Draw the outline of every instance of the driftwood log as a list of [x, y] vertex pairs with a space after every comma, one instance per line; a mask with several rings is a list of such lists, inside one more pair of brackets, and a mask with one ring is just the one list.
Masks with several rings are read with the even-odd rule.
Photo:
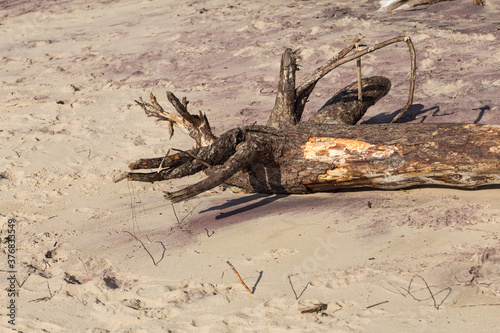
[[[173, 202], [185, 200], [224, 183], [237, 186], [251, 192], [282, 194], [290, 193], [299, 194], [348, 188], [369, 187], [383, 189], [397, 189], [420, 185], [442, 185], [465, 188], [472, 188], [483, 185], [500, 184], [500, 126], [471, 124], [400, 124], [396, 123], [412, 104], [416, 68], [415, 52], [409, 36], [400, 36], [361, 50], [356, 46], [362, 36], [358, 36], [351, 44], [317, 70], [302, 84], [296, 87], [295, 76], [298, 55], [289, 49], [283, 53], [276, 102], [266, 125], [253, 125], [233, 129], [215, 138], [205, 114], [193, 115], [187, 111], [187, 99], [179, 100], [172, 92], [167, 92], [167, 97], [180, 116], [166, 112], [151, 92], [150, 103], [140, 100], [136, 101], [149, 116], [168, 121], [170, 132], [173, 136], [173, 124], [186, 128], [196, 144], [196, 148], [188, 151], [180, 151], [160, 157], [139, 160], [128, 166], [133, 170], [118, 179], [153, 182], [183, 177], [204, 171], [208, 178], [183, 189], [164, 195]], [[355, 125], [369, 108], [389, 92], [391, 82], [382, 76], [361, 79], [360, 57], [395, 42], [406, 42], [410, 50], [411, 60], [410, 92], [407, 104], [389, 124]], [[340, 65], [353, 60], [358, 60], [358, 81], [340, 90], [314, 115], [307, 121], [300, 121], [308, 98], [318, 81], [329, 72]]]

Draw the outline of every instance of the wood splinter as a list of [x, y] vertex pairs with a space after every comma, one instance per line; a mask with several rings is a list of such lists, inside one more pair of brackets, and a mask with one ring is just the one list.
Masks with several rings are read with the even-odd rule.
[[[165, 197], [173, 202], [183, 201], [224, 183], [237, 186], [249, 192], [277, 194], [303, 194], [349, 188], [367, 187], [383, 189], [399, 189], [419, 185], [442, 185], [461, 188], [474, 188], [484, 185], [500, 184], [500, 125], [460, 124], [402, 124], [396, 123], [412, 105], [416, 74], [416, 59], [414, 47], [409, 36], [401, 36], [364, 48], [359, 48], [358, 43], [363, 36], [359, 35], [345, 48], [317, 69], [301, 84], [296, 87], [297, 54], [287, 48], [282, 56], [276, 100], [266, 125], [254, 125], [235, 128], [217, 137], [213, 135], [205, 114], [192, 115], [187, 111], [187, 99], [180, 101], [172, 92], [167, 92], [168, 99], [180, 116], [165, 111], [151, 92], [149, 104], [141, 99], [136, 101], [148, 115], [168, 122], [171, 136], [175, 125], [185, 128], [197, 145], [191, 150], [154, 158], [141, 159], [129, 165], [132, 171], [116, 179], [153, 182], [185, 177], [204, 171], [208, 177], [197, 183], [175, 192], [166, 193]], [[388, 124], [356, 125], [369, 108], [389, 92], [391, 85], [390, 79], [380, 76], [361, 78], [361, 57], [379, 49], [400, 42], [407, 43], [411, 65], [409, 95], [406, 104]], [[319, 80], [338, 66], [354, 60], [358, 61], [358, 80], [337, 92], [307, 121], [301, 119], [308, 99]]]

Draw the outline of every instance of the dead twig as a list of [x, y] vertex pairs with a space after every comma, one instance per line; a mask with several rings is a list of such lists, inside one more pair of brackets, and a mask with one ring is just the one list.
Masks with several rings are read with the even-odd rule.
[[426, 287], [429, 292], [434, 304], [435, 309], [439, 309], [439, 306], [438, 306], [435, 298], [434, 295], [431, 290], [426, 281], [423, 277], [418, 274], [414, 274], [409, 283], [408, 288], [408, 294], [411, 295], [411, 290], [410, 292], [411, 285], [414, 279], [415, 278], [417, 277], [421, 279], [424, 283]]
[[158, 264], [155, 260], [151, 253], [150, 252], [147, 248], [142, 241], [133, 234], [130, 232], [125, 230], [124, 232], [129, 234], [139, 242], [148, 254], [156, 267], [157, 263]]
[[[358, 101], [362, 102], [362, 84], [361, 61], [361, 57], [359, 57], [356, 61], [357, 67], [357, 71], [358, 89]], [[355, 45], [356, 49], [359, 53], [360, 50], [359, 45], [357, 42]]]
[[299, 115], [301, 115], [305, 106], [307, 99], [318, 81], [332, 70], [348, 62], [359, 59], [363, 56], [375, 51], [379, 49], [398, 42], [406, 42], [411, 56], [411, 64], [410, 85], [408, 101], [404, 108], [392, 119], [391, 123], [397, 122], [407, 111], [412, 104], [414, 92], [416, 75], [416, 58], [413, 44], [409, 36], [398, 36], [372, 46], [367, 47], [348, 56], [347, 55], [356, 45], [360, 41], [363, 36], [359, 35], [353, 40], [349, 46], [344, 49], [336, 56], [320, 67], [301, 85], [296, 90], [296, 95], [295, 112]]
[[288, 279], [293, 292], [295, 296], [295, 299], [298, 300], [298, 297], [294, 288], [291, 280], [291, 276], [289, 275], [288, 274]]
[[183, 218], [179, 220], [178, 216], [175, 209], [174, 204], [171, 205], [172, 207], [173, 212], [177, 222], [177, 224], [181, 224], [188, 216], [192, 214], [192, 212], [202, 203], [200, 202], [191, 209]]
[[230, 260], [226, 260], [226, 262], [230, 267], [236, 275], [240, 281], [241, 283], [246, 289], [250, 294], [253, 294], [252, 290], [247, 286], [236, 269], [235, 268], [229, 261]]
[[415, 87], [416, 73], [416, 58], [414, 46], [409, 36], [405, 36], [404, 40], [408, 46], [411, 58], [411, 71], [410, 82], [409, 95], [407, 103], [403, 109], [392, 119], [391, 123], [395, 123], [408, 111], [411, 106], [413, 102], [414, 91]]
[[377, 303], [366, 307], [366, 309], [369, 309], [380, 305], [385, 304], [389, 302], [388, 300], [380, 302]]
[[206, 227], [205, 229], [207, 234], [207, 237], [211, 237], [214, 233], [214, 232], [213, 230], [210, 234], [209, 231]]
[[210, 168], [213, 165], [211, 165], [204, 160], [195, 155], [190, 153], [191, 152], [185, 151], [178, 149], [173, 148], [172, 150], [176, 151], [181, 152], [199, 161], [206, 166]]
[[32, 272], [29, 272], [25, 279], [24, 279], [22, 283], [19, 282], [19, 280], [17, 280], [17, 276], [15, 280], [17, 285], [18, 285], [19, 289], [23, 287], [24, 284], [30, 276], [31, 276]]
[[89, 282], [90, 282], [90, 278], [88, 273], [87, 268], [85, 264], [81, 258], [78, 259], [81, 261], [81, 262], [85, 270], [86, 275]]
[[475, 304], [463, 305], [460, 307], [474, 307], [491, 306], [500, 306], [500, 303], [495, 303], [491, 304]]
[[[289, 275], [288, 274], [288, 279], [292, 290], [295, 296], [295, 299], [298, 300], [303, 294], [306, 290], [310, 283], [311, 282], [307, 282], [305, 286], [300, 294], [301, 295], [297, 295], [297, 294], [292, 283], [291, 278], [292, 275]], [[298, 274], [293, 274], [293, 275], [297, 275]]]
[[[424, 283], [433, 301], [434, 306], [437, 310], [440, 307], [450, 294], [451, 292], [451, 288], [446, 288], [442, 290], [437, 293], [438, 294], [445, 290], [449, 290], [449, 292], [439, 305], [436, 300], [435, 295], [431, 290], [429, 286], [424, 278], [418, 274], [414, 274], [410, 280], [406, 293], [404, 293], [397, 287], [393, 284], [389, 282], [386, 283], [388, 283], [392, 286], [404, 297], [408, 296], [408, 295], [412, 296], [415, 300], [420, 300], [413, 295], [411, 291], [411, 286], [415, 278], [420, 278]], [[379, 305], [378, 303], [373, 306]]]
[[[408, 101], [404, 108], [392, 119], [391, 123], [397, 122], [407, 111], [413, 103], [413, 99], [416, 75], [416, 58], [414, 46], [409, 36], [398, 36], [385, 41], [363, 49], [363, 50], [356, 52], [349, 56], [346, 56], [340, 59], [338, 58], [331, 59], [336, 61], [331, 61], [318, 69], [319, 73], [317, 74], [318, 80], [335, 68], [373, 52], [379, 49], [398, 42], [406, 42], [409, 49], [411, 59], [411, 63], [410, 84]], [[349, 51], [353, 49], [356, 43], [362, 38], [358, 36], [359, 40], [353, 41], [352, 47]], [[301, 85], [297, 90], [301, 89]], [[296, 96], [299, 96], [298, 92]]]
[[180, 225], [180, 222], [175, 210], [174, 204], [170, 205], [172, 206], [172, 209], [178, 225], [179, 223]]
[[310, 94], [318, 81], [332, 70], [337, 67], [338, 67], [337, 62], [348, 54], [363, 37], [360, 33], [349, 45], [339, 52], [336, 56], [332, 58], [326, 63], [320, 67], [303, 83], [296, 89], [296, 97], [297, 101], [304, 105], [305, 105], [307, 99]]
[[403, 293], [398, 287], [393, 284], [389, 282], [386, 282], [389, 284], [393, 287], [404, 297], [408, 296], [406, 295], [408, 294]]
[[30, 302], [36, 302], [47, 301], [53, 298], [53, 294], [50, 288], [49, 282], [47, 280], [47, 285], [49, 293], [49, 296], [47, 296], [31, 300]]
[[160, 120], [164, 120], [168, 121], [168, 127], [171, 138], [174, 133], [173, 124], [188, 130], [189, 134], [195, 141], [198, 147], [208, 145], [216, 140], [215, 136], [212, 134], [210, 126], [206, 117], [201, 111], [198, 115], [192, 115], [187, 110], [187, 99], [183, 98], [182, 102], [171, 92], [167, 91], [166, 93], [168, 99], [180, 116], [179, 116], [166, 112], [157, 101], [157, 99], [153, 92], [150, 93], [150, 104], [141, 99], [135, 101], [145, 112], [147, 116], [151, 116], [156, 117]]
[[162, 170], [163, 164], [165, 160], [169, 155], [170, 151], [170, 150], [169, 148], [167, 152], [161, 161], [159, 166], [157, 172], [158, 173]]
[[[132, 216], [133, 229], [134, 231], [137, 226], [137, 230], [140, 231], [140, 230], [137, 218], [136, 207], [136, 203], [142, 203], [142, 200], [137, 192], [134, 187], [132, 182], [128, 181], [127, 186], [129, 191], [130, 199], [130, 204]], [[136, 196], [138, 200], [137, 202], [136, 200]], [[144, 211], [145, 213], [145, 210], [143, 206]]]
[[47, 280], [47, 285], [50, 297], [51, 299], [53, 296], [53, 294], [50, 288], [49, 282]]
[[[421, 300], [415, 297], [411, 292], [410, 288], [413, 281], [416, 277], [420, 278], [424, 283], [434, 303], [434, 307], [438, 310], [451, 293], [452, 289], [449, 287], [445, 288], [441, 290], [435, 294], [433, 293], [424, 278], [417, 274], [415, 274], [410, 281], [408, 288], [408, 295], [412, 296], [415, 300], [417, 300], [421, 301]], [[439, 294], [447, 290], [448, 291], [447, 295], [443, 298], [441, 302], [438, 304], [436, 300], [435, 295]]]

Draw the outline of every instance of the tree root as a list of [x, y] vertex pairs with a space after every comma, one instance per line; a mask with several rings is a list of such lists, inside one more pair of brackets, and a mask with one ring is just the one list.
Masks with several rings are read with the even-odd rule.
[[[409, 36], [399, 36], [360, 50], [357, 43], [363, 38], [360, 34], [345, 48], [319, 68], [299, 86], [294, 86], [298, 54], [287, 48], [281, 58], [280, 75], [275, 104], [265, 127], [256, 125], [233, 129], [216, 138], [212, 133], [206, 115], [192, 115], [187, 110], [187, 99], [179, 101], [172, 92], [167, 92], [167, 97], [180, 116], [166, 112], [151, 93], [151, 102], [137, 101], [147, 115], [168, 121], [170, 134], [173, 135], [173, 124], [185, 128], [198, 147], [188, 151], [181, 151], [161, 157], [138, 160], [128, 166], [134, 170], [122, 177], [131, 180], [152, 182], [183, 177], [205, 171], [208, 177], [179, 191], [164, 194], [172, 203], [185, 200], [226, 182], [254, 192], [269, 193], [306, 193], [344, 188], [367, 187], [394, 189], [417, 185], [443, 185], [467, 188], [489, 184], [500, 184], [500, 126], [453, 124], [384, 124], [355, 126], [370, 107], [389, 92], [391, 85], [389, 79], [379, 76], [361, 79], [361, 57], [379, 49], [398, 42], [406, 42], [411, 58], [410, 86], [407, 103], [390, 122], [395, 123], [407, 112], [412, 103], [416, 76], [416, 61], [414, 47]], [[301, 120], [306, 103], [318, 81], [335, 68], [353, 60], [357, 60], [358, 80], [339, 91], [307, 121]], [[152, 172], [137, 172], [141, 169], [157, 169]]]

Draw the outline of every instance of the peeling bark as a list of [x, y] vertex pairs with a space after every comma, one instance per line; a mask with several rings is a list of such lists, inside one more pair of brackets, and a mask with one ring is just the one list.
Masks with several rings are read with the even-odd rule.
[[325, 125], [303, 123], [292, 129], [288, 129], [279, 140], [271, 136], [268, 143], [274, 151], [273, 155], [250, 165], [248, 172], [236, 175], [227, 182], [257, 193], [306, 193], [350, 188], [365, 187], [384, 189], [398, 189], [418, 185], [441, 185], [465, 188], [474, 188], [481, 185], [500, 184], [500, 125], [450, 124], [382, 124], [361, 126]]
[[370, 107], [389, 92], [392, 83], [386, 78], [379, 76], [359, 80], [340, 90], [308, 121], [300, 121], [308, 98], [318, 81], [334, 68], [393, 43], [406, 42], [410, 50], [411, 66], [410, 92], [407, 104], [391, 122], [396, 122], [408, 109], [413, 99], [416, 63], [413, 45], [409, 37], [401, 36], [349, 54], [362, 36], [358, 36], [352, 43], [318, 69], [296, 89], [295, 77], [297, 55], [290, 49], [285, 50], [281, 59], [280, 76], [275, 104], [266, 126], [255, 125], [233, 129], [216, 138], [212, 133], [205, 114], [197, 116], [187, 113], [187, 100], [179, 101], [172, 93], [167, 92], [168, 98], [181, 117], [166, 112], [158, 103], [155, 96], [151, 94], [151, 103], [136, 101], [147, 114], [169, 122], [169, 130], [174, 124], [187, 128], [198, 148], [162, 157], [143, 159], [129, 165], [132, 170], [148, 169], [153, 171], [127, 173], [125, 177], [131, 180], [152, 182], [183, 177], [203, 171], [208, 175], [204, 180], [173, 193], [166, 193], [166, 198], [174, 202], [185, 200], [223, 183], [239, 186], [247, 191], [278, 194], [318, 192], [349, 188], [368, 187], [383, 189], [397, 189], [420, 185], [442, 185], [463, 188], [474, 188], [481, 185], [500, 184], [500, 125], [452, 124], [393, 124], [355, 125]]

